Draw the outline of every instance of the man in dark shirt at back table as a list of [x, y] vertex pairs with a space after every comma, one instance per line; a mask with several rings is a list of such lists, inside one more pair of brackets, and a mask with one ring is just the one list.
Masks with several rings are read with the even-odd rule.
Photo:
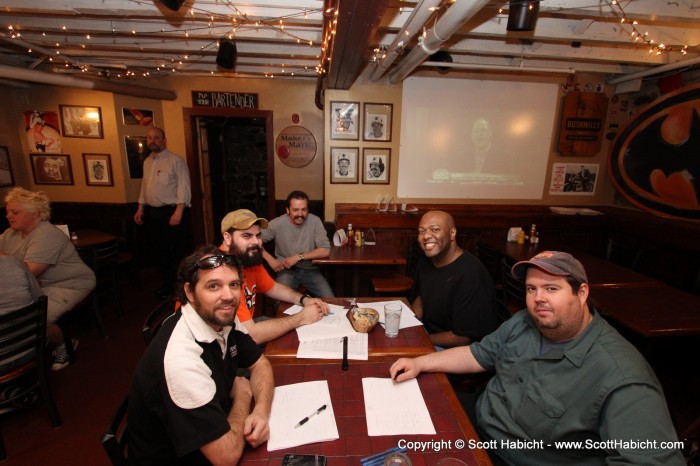
[[412, 306], [417, 317], [422, 320], [433, 344], [440, 348], [468, 345], [493, 331], [497, 326], [497, 303], [494, 283], [482, 263], [473, 255], [459, 247], [456, 242], [457, 230], [452, 217], [449, 213], [441, 211], [429, 211], [421, 219], [418, 230], [418, 242], [426, 257], [419, 262], [415, 288], [416, 296]]

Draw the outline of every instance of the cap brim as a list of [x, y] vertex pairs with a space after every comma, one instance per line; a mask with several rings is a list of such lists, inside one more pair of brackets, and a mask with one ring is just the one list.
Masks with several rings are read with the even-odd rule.
[[545, 272], [557, 276], [569, 276], [571, 273], [550, 264], [531, 261], [521, 261], [512, 266], [511, 272], [512, 276], [520, 280], [525, 280], [527, 273], [527, 269], [531, 266], [536, 267]]

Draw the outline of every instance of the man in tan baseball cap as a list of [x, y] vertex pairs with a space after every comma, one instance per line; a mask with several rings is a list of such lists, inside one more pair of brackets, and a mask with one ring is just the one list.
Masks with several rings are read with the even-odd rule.
[[[238, 258], [242, 262], [244, 279], [241, 298], [237, 312], [237, 317], [257, 344], [263, 344], [284, 334], [300, 326], [316, 322], [329, 312], [328, 304], [319, 299], [310, 297], [276, 281], [269, 275], [263, 266], [261, 228], [268, 228], [268, 221], [264, 218], [259, 217], [248, 209], [240, 209], [229, 213], [222, 219], [221, 226], [223, 241], [220, 249]], [[256, 321], [253, 318], [258, 293], [262, 293], [273, 300], [302, 305], [303, 309], [292, 316]]]

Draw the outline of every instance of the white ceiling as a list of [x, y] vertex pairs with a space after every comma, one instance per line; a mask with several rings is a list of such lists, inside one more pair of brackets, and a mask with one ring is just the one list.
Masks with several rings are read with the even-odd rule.
[[[175, 13], [156, 0], [2, 0], [0, 8], [0, 65], [71, 74], [94, 74], [138, 82], [160, 74], [175, 73], [198, 75], [316, 78], [321, 55], [324, 0], [257, 0], [236, 3], [226, 0], [189, 0]], [[464, 23], [441, 47], [450, 53], [454, 62], [477, 68], [500, 68], [521, 72], [539, 68], [596, 72], [612, 75], [628, 74], [678, 62], [700, 62], [700, 0], [625, 0], [614, 6], [609, 0], [542, 0], [535, 32], [506, 32], [508, 1], [489, 1]], [[394, 39], [421, 1], [365, 0], [386, 2], [386, 9], [369, 42], [362, 66], [375, 67], [372, 58], [374, 48], [391, 49]], [[218, 68], [215, 62], [218, 39], [227, 35], [234, 37], [239, 51], [235, 71]], [[427, 32], [455, 4], [444, 0], [424, 25]], [[398, 51], [395, 67], [418, 43], [414, 38]], [[635, 30], [655, 42], [651, 45], [631, 38]], [[336, 6], [346, 0], [325, 0], [325, 5]], [[625, 19], [639, 22], [634, 26], [620, 22], [624, 12]], [[657, 44], [664, 44], [666, 51], [657, 54]], [[362, 17], [360, 7], [352, 14]], [[476, 4], [478, 0], [456, 0]]]

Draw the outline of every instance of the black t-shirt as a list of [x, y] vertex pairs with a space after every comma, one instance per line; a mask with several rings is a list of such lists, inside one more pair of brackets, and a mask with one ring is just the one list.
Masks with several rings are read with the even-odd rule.
[[455, 334], [477, 340], [490, 333], [497, 328], [497, 304], [494, 284], [488, 272], [478, 258], [465, 250], [455, 261], [443, 267], [435, 268], [429, 258], [422, 257], [419, 263], [416, 288], [423, 301], [423, 323], [428, 333], [451, 331]]

